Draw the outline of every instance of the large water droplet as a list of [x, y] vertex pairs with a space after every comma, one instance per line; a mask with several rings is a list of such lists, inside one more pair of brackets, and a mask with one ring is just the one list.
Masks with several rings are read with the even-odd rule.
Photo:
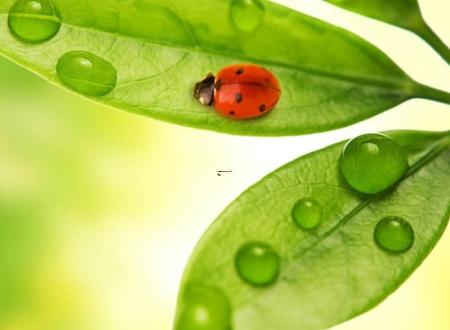
[[58, 61], [56, 69], [59, 78], [65, 85], [76, 91], [86, 95], [95, 96], [100, 96], [105, 95], [115, 88], [117, 79], [117, 74], [116, 70], [112, 64], [94, 54], [83, 51], [74, 51], [64, 54]]
[[414, 233], [413, 229], [409, 223], [405, 220], [399, 217], [394, 216], [390, 216], [385, 218], [378, 223], [375, 228], [374, 233], [374, 238], [377, 244], [382, 248], [390, 252], [397, 253], [404, 252], [411, 248], [413, 244], [414, 240]]
[[55, 5], [50, 0], [18, 0], [11, 7], [8, 18], [8, 24], [13, 34], [22, 41], [33, 43], [43, 42], [53, 37], [59, 30], [61, 26], [61, 19], [58, 11]]
[[263, 21], [265, 13], [264, 3], [260, 0], [233, 0], [230, 7], [230, 18], [234, 26], [239, 30], [243, 32], [250, 32], [254, 31], [257, 27], [261, 25]]
[[242, 246], [236, 255], [235, 262], [236, 269], [240, 277], [246, 282], [255, 286], [266, 286], [271, 284], [276, 281], [279, 273], [280, 262], [278, 254], [267, 244], [258, 242], [251, 242]]
[[231, 307], [227, 298], [223, 292], [216, 288], [199, 285], [188, 285], [182, 297], [182, 302], [180, 315], [175, 326], [175, 330], [231, 330]]
[[340, 162], [340, 166], [341, 172], [348, 183], [355, 189], [363, 193], [372, 194], [378, 193], [388, 188], [394, 184], [404, 176], [408, 169], [408, 165], [406, 157], [401, 147], [391, 139], [382, 134], [366, 134], [353, 139], [347, 143], [343, 150]]
[[312, 229], [318, 226], [322, 219], [322, 208], [315, 199], [309, 198], [302, 198], [297, 201], [292, 210], [292, 217], [296, 225], [303, 229]]

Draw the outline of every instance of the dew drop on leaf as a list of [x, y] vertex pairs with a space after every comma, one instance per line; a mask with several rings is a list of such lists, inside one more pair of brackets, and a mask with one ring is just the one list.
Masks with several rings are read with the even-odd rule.
[[394, 184], [404, 176], [408, 169], [408, 163], [405, 154], [401, 147], [388, 137], [382, 134], [366, 134], [350, 140], [343, 149], [340, 161], [340, 169], [343, 176], [350, 186], [358, 191], [369, 194], [374, 194], [385, 190]]
[[56, 35], [61, 26], [61, 18], [55, 5], [50, 0], [17, 0], [11, 7], [8, 17], [8, 24], [11, 31], [16, 37], [25, 42], [33, 43], [37, 43], [45, 41]]
[[231, 307], [228, 299], [222, 291], [216, 288], [200, 285], [191, 285], [188, 285], [182, 297], [182, 307], [178, 319], [176, 323], [175, 330], [227, 330], [231, 329]]
[[394, 253], [399, 253], [404, 252], [411, 248], [413, 244], [414, 240], [414, 232], [412, 227], [407, 221], [402, 218], [394, 216], [390, 216], [383, 219], [376, 225], [374, 233], [374, 238], [377, 244], [382, 248], [387, 251]]
[[238, 273], [242, 280], [254, 286], [266, 286], [271, 284], [276, 281], [279, 273], [280, 262], [278, 254], [267, 244], [258, 242], [251, 242], [242, 246], [237, 253], [235, 259], [235, 266]]
[[83, 94], [93, 96], [102, 96], [107, 94], [115, 88], [117, 79], [117, 73], [115, 68], [111, 63], [96, 55], [85, 51], [73, 51], [65, 54], [58, 61], [56, 69], [58, 76], [62, 83], [74, 90]]
[[262, 24], [264, 18], [265, 12], [265, 8], [262, 0], [232, 0], [230, 8], [230, 17], [231, 21], [235, 28], [243, 32], [251, 32], [255, 30]]
[[295, 224], [302, 229], [308, 230], [317, 227], [320, 223], [322, 219], [322, 209], [318, 202], [314, 199], [310, 198], [302, 198], [297, 201], [294, 206], [291, 213]]

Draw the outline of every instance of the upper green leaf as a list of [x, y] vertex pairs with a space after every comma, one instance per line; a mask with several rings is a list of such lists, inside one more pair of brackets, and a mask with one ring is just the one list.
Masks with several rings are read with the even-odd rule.
[[[345, 141], [297, 159], [270, 174], [251, 187], [230, 204], [212, 225], [198, 244], [186, 269], [180, 291], [177, 330], [182, 328], [192, 301], [190, 290], [201, 287], [204, 292], [217, 292], [223, 307], [218, 314], [223, 316], [225, 312], [231, 315], [229, 322], [234, 330], [296, 330], [321, 329], [340, 323], [366, 311], [376, 305], [392, 292], [417, 268], [434, 246], [446, 227], [450, 214], [450, 132], [440, 133], [406, 131], [386, 133], [404, 150], [410, 169], [397, 185], [385, 193], [369, 196], [358, 193], [345, 183], [339, 171], [339, 161]], [[253, 255], [259, 255], [259, 260], [249, 258], [246, 279], [241, 274], [240, 264], [235, 264], [240, 252], [250, 242], [260, 242], [260, 248], [254, 248]], [[256, 277], [269, 273], [273, 275], [264, 287], [250, 284]], [[266, 259], [275, 252], [279, 257], [279, 265]], [[307, 227], [298, 222], [300, 218], [309, 222]], [[210, 310], [209, 318], [214, 320], [216, 311]], [[317, 226], [317, 221], [308, 221], [319, 216], [322, 220]], [[273, 280], [278, 266], [279, 272], [277, 279]], [[201, 299], [197, 296], [196, 304], [201, 306]], [[260, 269], [260, 273], [251, 273], [252, 269]]]
[[[224, 132], [248, 135], [293, 135], [327, 130], [347, 125], [372, 116], [413, 97], [425, 97], [450, 102], [450, 94], [432, 90], [414, 82], [399, 69], [384, 53], [360, 38], [344, 30], [275, 4], [258, 1], [259, 5], [255, 12], [230, 11], [231, 1], [144, 0], [128, 1], [101, 0], [95, 1], [53, 0], [57, 10], [38, 18], [52, 21], [42, 33], [23, 26], [19, 33], [31, 33], [30, 40], [50, 38], [47, 42], [27, 43], [13, 35], [7, 23], [13, 0], [0, 0], [0, 53], [56, 84], [62, 85], [61, 79], [71, 88], [105, 104], [170, 122]], [[280, 81], [282, 90], [281, 100], [274, 111], [258, 119], [238, 121], [229, 119], [198, 103], [193, 96], [193, 86], [209, 72], [215, 73], [224, 66], [241, 62], [258, 63], [273, 71]], [[97, 63], [103, 63], [110, 74], [91, 75], [82, 62], [72, 56], [86, 51], [89, 58], [95, 58]], [[65, 61], [72, 66], [58, 75], [56, 70], [57, 64], [65, 54]], [[110, 77], [106, 84], [98, 80], [105, 76]], [[15, 14], [15, 19], [29, 16]], [[116, 69], [117, 78], [109, 65]], [[89, 85], [95, 90], [89, 94]], [[57, 30], [60, 16], [62, 24]], [[102, 97], [112, 87], [112, 91]]]
[[423, 17], [417, 0], [397, 0], [393, 1], [389, 0], [324, 0], [338, 6], [358, 13], [411, 31], [417, 34], [427, 42], [450, 64], [450, 50], [447, 46], [434, 32], [425, 21]]

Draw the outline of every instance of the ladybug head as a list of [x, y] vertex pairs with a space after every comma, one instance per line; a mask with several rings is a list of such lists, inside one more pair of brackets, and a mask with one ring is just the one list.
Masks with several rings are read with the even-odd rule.
[[213, 101], [214, 92], [214, 88], [215, 76], [210, 73], [209, 73], [206, 78], [199, 82], [195, 85], [194, 96], [201, 103], [208, 106], [212, 105]]

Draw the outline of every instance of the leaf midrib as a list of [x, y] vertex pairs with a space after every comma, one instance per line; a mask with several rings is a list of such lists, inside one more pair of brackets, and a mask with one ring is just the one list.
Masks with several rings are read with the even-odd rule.
[[[190, 48], [171, 44], [166, 44], [158, 40], [133, 36], [126, 34], [122, 34], [105, 30], [71, 24], [63, 22], [61, 25], [69, 28], [85, 30], [95, 33], [100, 33], [133, 40], [137, 40], [167, 48], [181, 50], [187, 52], [191, 52], [230, 58], [238, 58], [248, 62], [261, 63], [270, 66], [280, 67], [294, 71], [300, 71], [309, 74], [340, 81], [344, 81], [358, 85], [363, 84], [370, 86], [388, 90], [392, 93], [392, 88], [402, 92], [406, 99], [415, 95], [411, 90], [411, 84], [416, 85], [416, 83], [405, 75], [405, 79], [396, 78], [391, 80], [367, 78], [359, 76], [355, 76], [328, 72], [316, 69], [313, 69], [299, 65], [295, 65], [267, 59], [256, 58], [249, 56], [232, 54], [226, 51], [221, 52], [210, 49], [205, 49], [198, 46]], [[7, 18], [7, 14], [4, 13], [0, 15]]]

